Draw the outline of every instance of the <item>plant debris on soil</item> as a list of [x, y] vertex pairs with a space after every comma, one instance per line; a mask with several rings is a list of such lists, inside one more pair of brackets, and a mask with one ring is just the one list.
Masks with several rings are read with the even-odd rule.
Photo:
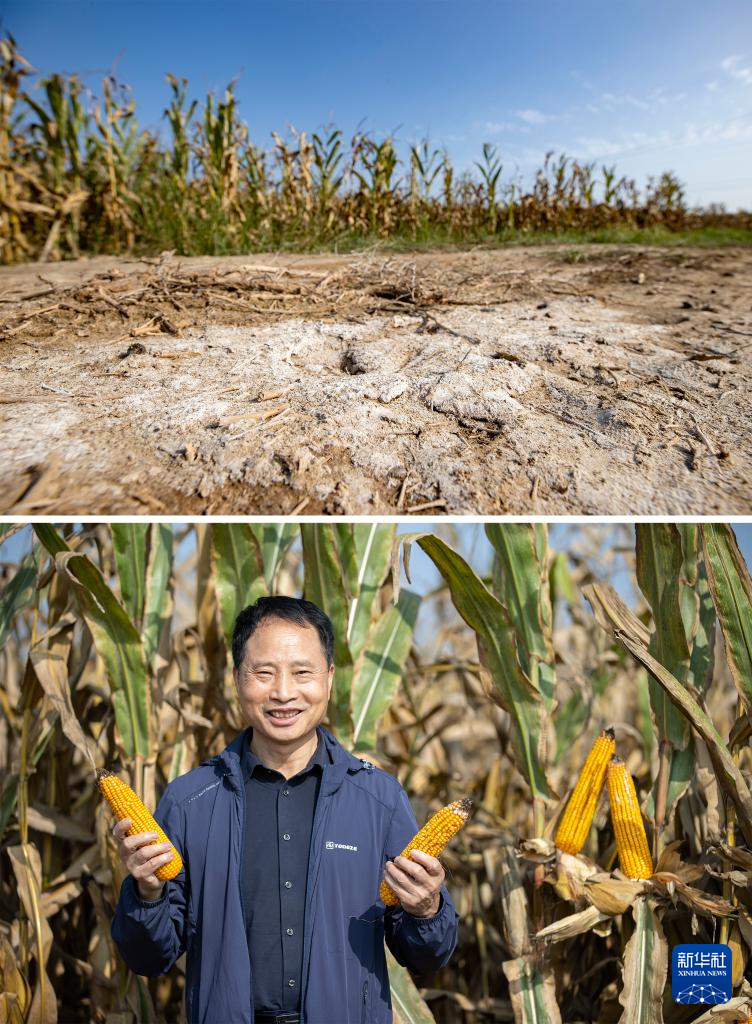
[[709, 249], [552, 245], [437, 253], [219, 257], [100, 258], [0, 268], [0, 355], [3, 461], [0, 471], [1, 510], [7, 514], [482, 514], [724, 514], [749, 512], [752, 495], [750, 372], [752, 365], [752, 253], [743, 247]]

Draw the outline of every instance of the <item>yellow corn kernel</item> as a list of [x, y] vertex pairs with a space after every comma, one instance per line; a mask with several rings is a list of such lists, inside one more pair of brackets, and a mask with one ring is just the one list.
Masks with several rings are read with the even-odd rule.
[[[472, 803], [468, 797], [451, 803], [434, 814], [403, 850], [401, 856], [408, 858], [412, 850], [419, 850], [436, 858], [468, 819]], [[388, 906], [396, 906], [400, 901], [386, 881], [382, 881], [379, 894], [381, 901]]]
[[653, 873], [653, 866], [641, 813], [633, 780], [621, 758], [614, 756], [609, 763], [607, 773], [607, 785], [612, 819], [621, 869], [627, 877], [635, 879], [649, 878]]
[[607, 727], [596, 740], [591, 749], [559, 823], [555, 837], [555, 844], [558, 849], [573, 855], [579, 853], [587, 838], [595, 811], [599, 796], [603, 786], [609, 761], [615, 750], [614, 730]]
[[156, 831], [158, 838], [148, 845], [170, 842], [173, 858], [155, 871], [155, 876], [161, 881], [167, 881], [177, 876], [183, 867], [182, 857], [144, 804], [131, 787], [124, 782], [113, 773], [105, 769], [97, 769], [97, 782], [100, 790], [118, 820], [130, 818], [132, 823], [127, 831], [126, 835], [135, 835]]

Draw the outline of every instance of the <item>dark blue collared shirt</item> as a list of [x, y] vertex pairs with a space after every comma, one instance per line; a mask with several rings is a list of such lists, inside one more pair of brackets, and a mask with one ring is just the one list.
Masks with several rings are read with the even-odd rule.
[[241, 882], [246, 919], [246, 933], [250, 958], [253, 965], [254, 1011], [297, 1012], [300, 1008], [305, 900], [309, 851], [313, 819], [324, 764], [330, 762], [320, 734], [316, 750], [304, 769], [287, 781], [281, 773], [266, 767], [250, 749], [253, 731], [249, 727], [241, 761], [246, 795], [246, 830]]

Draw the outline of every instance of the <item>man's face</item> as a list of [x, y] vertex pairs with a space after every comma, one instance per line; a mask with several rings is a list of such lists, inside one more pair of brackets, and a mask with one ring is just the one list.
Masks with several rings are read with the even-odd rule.
[[318, 632], [313, 626], [300, 626], [282, 619], [271, 618], [263, 621], [246, 641], [242, 665], [233, 672], [240, 702], [245, 719], [255, 732], [277, 744], [286, 744], [308, 737], [325, 716], [335, 667], [328, 668]]

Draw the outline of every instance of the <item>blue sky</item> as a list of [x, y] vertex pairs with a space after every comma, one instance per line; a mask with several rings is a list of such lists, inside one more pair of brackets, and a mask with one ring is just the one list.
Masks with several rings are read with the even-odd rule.
[[140, 124], [156, 129], [169, 96], [165, 72], [189, 78], [191, 96], [202, 100], [210, 88], [219, 94], [236, 74], [240, 110], [257, 145], [271, 146], [270, 131], [284, 132], [289, 123], [308, 132], [332, 121], [348, 135], [360, 124], [378, 134], [395, 131], [408, 143], [429, 134], [435, 144], [447, 147], [457, 169], [471, 168], [485, 141], [497, 144], [503, 160], [502, 181], [529, 180], [549, 148], [596, 164], [598, 175], [603, 162], [632, 178], [642, 191], [649, 175], [672, 169], [685, 185], [689, 204], [721, 202], [729, 209], [752, 208], [752, 11], [748, 0], [730, 0], [709, 4], [695, 0], [625, 0], [618, 4], [581, 0], [518, 3], [505, 0], [200, 0], [46, 0], [0, 0], [1, 28], [14, 34], [21, 53], [41, 72], [76, 71], [97, 91], [102, 74], [114, 68], [119, 79], [133, 86]]

